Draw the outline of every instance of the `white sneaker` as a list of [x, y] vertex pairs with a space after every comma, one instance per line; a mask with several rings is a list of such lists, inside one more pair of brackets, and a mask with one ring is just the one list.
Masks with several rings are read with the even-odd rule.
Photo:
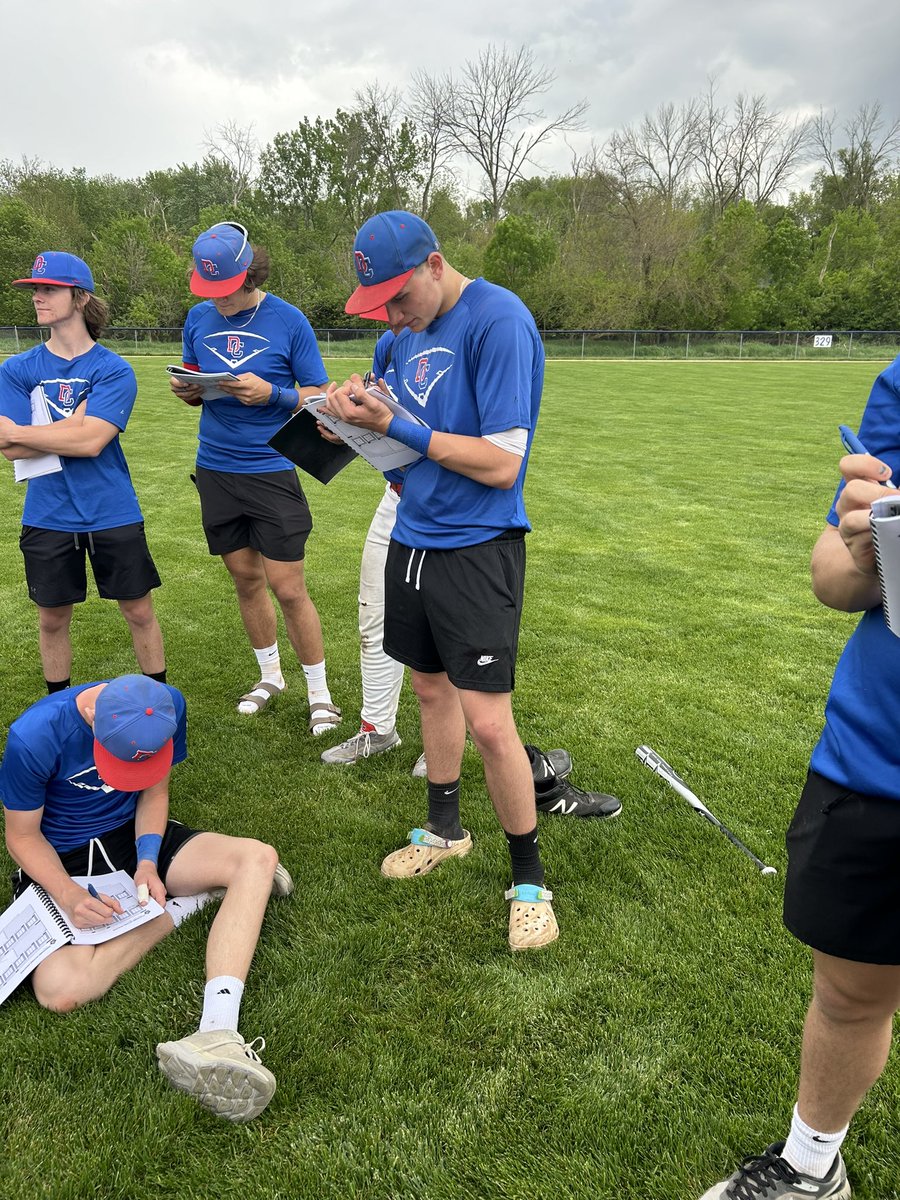
[[411, 771], [411, 775], [416, 778], [427, 778], [427, 766], [425, 754], [423, 752], [416, 761]]
[[283, 865], [279, 861], [275, 870], [272, 886], [271, 895], [272, 898], [282, 898], [291, 894], [294, 889], [294, 885], [291, 875]]
[[382, 734], [375, 731], [361, 728], [358, 732], [343, 742], [323, 752], [320, 757], [322, 762], [329, 764], [353, 765], [362, 759], [383, 753], [401, 745], [401, 740], [395, 729]]
[[156, 1048], [159, 1068], [176, 1089], [190, 1094], [203, 1106], [215, 1114], [233, 1122], [246, 1122], [258, 1115], [270, 1101], [276, 1089], [275, 1077], [260, 1061], [257, 1051], [265, 1048], [265, 1041], [261, 1037], [248, 1045], [236, 1031], [221, 1030], [195, 1033], [177, 1041], [160, 1043]]

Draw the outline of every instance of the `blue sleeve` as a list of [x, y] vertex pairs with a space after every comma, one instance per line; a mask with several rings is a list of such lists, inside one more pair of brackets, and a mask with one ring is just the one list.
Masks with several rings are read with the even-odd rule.
[[16, 369], [15, 359], [9, 359], [0, 366], [0, 415], [8, 418], [18, 425], [31, 425], [31, 408], [30, 391], [24, 380], [21, 379]]
[[177, 725], [173, 740], [173, 765], [184, 761], [187, 757], [187, 731], [186, 702], [181, 692], [176, 688], [167, 684], [166, 686], [171, 694], [176, 714]]
[[388, 329], [378, 340], [376, 344], [373, 358], [372, 371], [376, 380], [384, 377], [386, 371], [392, 360], [392, 352], [396, 337], [392, 331]]
[[33, 811], [42, 808], [45, 802], [46, 786], [53, 773], [53, 765], [44, 764], [35, 752], [35, 748], [31, 743], [27, 744], [13, 727], [9, 732], [3, 758], [0, 764], [0, 798], [7, 809], [21, 811]]
[[[860, 423], [859, 437], [871, 454], [887, 462], [892, 467], [892, 480], [900, 486], [900, 357], [898, 357], [875, 380]], [[843, 479], [837, 489], [826, 521], [837, 527], [839, 522], [835, 510], [837, 501], [844, 487]]]
[[197, 355], [193, 348], [193, 326], [195, 322], [194, 314], [197, 308], [192, 308], [188, 313], [184, 323], [183, 334], [182, 363], [186, 365], [198, 366], [198, 360]]
[[530, 429], [532, 425], [532, 382], [534, 371], [535, 342], [532, 331], [516, 313], [502, 315], [486, 324], [477, 334], [473, 348], [473, 382], [480, 421], [480, 432], [482, 436], [519, 428]]
[[322, 385], [327, 382], [329, 377], [324, 365], [313, 330], [306, 316], [298, 311], [291, 336], [291, 367], [295, 381], [302, 387]]
[[125, 429], [137, 396], [137, 384], [133, 367], [118, 356], [110, 354], [110, 361], [102, 376], [93, 380], [87, 399], [86, 415], [103, 419], [115, 425], [121, 430]]

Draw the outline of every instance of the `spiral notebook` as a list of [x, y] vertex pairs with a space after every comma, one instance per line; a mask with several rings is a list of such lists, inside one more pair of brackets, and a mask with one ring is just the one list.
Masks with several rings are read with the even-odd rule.
[[[151, 898], [145, 907], [139, 905], [134, 881], [124, 870], [111, 873], [91, 876], [90, 881], [98, 892], [118, 900], [124, 910], [108, 924], [78, 929], [71, 925], [45, 889], [32, 882], [0, 916], [0, 1004], [51, 953], [65, 944], [99, 944], [121, 935], [161, 914], [165, 910]], [[88, 877], [72, 877], [83, 886], [87, 885]]]
[[894, 494], [872, 502], [870, 520], [886, 625], [894, 635], [900, 636], [900, 496]]

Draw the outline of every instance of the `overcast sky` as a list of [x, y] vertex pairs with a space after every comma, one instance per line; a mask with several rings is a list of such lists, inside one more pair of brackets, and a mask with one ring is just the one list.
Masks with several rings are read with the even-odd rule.
[[[537, 61], [558, 77], [543, 104], [553, 114], [583, 99], [589, 103], [584, 133], [573, 139], [581, 148], [666, 102], [681, 102], [704, 91], [710, 74], [718, 75], [719, 99], [731, 101], [738, 92], [765, 93], [773, 107], [803, 113], [835, 109], [846, 118], [863, 102], [880, 100], [889, 117], [900, 116], [900, 6], [892, 0], [742, 0], [520, 0], [507, 6], [470, 0], [404, 6], [368, 0], [178, 0], [35, 0], [14, 6], [7, 0], [0, 94], [0, 158], [37, 158], [57, 166], [130, 177], [202, 158], [204, 132], [227, 120], [249, 125], [263, 144], [304, 117], [328, 116], [352, 103], [354, 91], [372, 81], [402, 89], [418, 68], [434, 74], [457, 69], [489, 43], [530, 46]], [[538, 167], [565, 169], [570, 152], [560, 141], [541, 152]]]

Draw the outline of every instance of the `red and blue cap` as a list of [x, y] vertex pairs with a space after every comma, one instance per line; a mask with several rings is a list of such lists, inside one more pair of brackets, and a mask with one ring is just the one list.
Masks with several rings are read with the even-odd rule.
[[440, 248], [436, 236], [426, 222], [412, 213], [395, 210], [378, 214], [365, 222], [358, 232], [354, 244], [354, 262], [359, 284], [345, 305], [345, 313], [375, 320], [388, 320], [385, 304], [399, 293], [419, 265]]
[[243, 284], [253, 259], [253, 253], [247, 229], [238, 223], [223, 222], [215, 225], [200, 235], [193, 244], [192, 251], [195, 266], [190, 281], [190, 289], [193, 294], [207, 298], [222, 297], [236, 292]]
[[107, 785], [120, 791], [140, 791], [164, 780], [172, 764], [174, 750], [173, 739], [178, 724], [173, 700], [166, 686], [144, 675], [124, 675], [112, 680], [103, 687], [96, 700], [93, 725], [94, 738], [93, 755], [98, 774]]
[[43, 284], [53, 286], [77, 287], [91, 293], [96, 289], [90, 269], [82, 259], [70, 253], [55, 251], [45, 251], [38, 254], [33, 264], [31, 276], [13, 281], [12, 286], [22, 287]]

